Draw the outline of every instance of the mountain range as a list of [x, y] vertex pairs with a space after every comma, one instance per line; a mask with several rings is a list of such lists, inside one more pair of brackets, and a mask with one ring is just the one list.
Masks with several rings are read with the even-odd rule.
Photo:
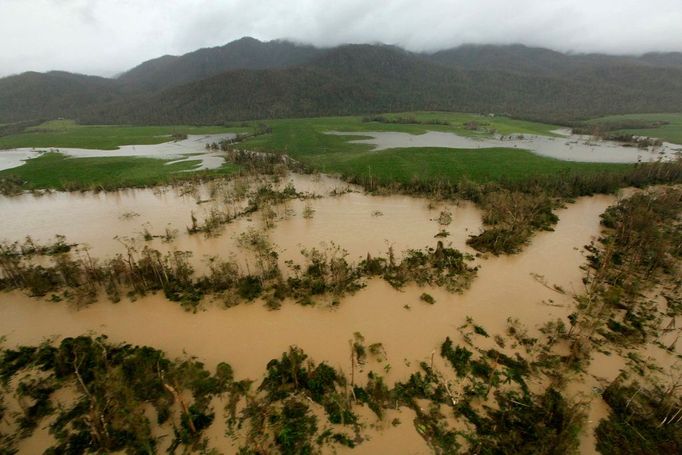
[[264, 42], [251, 38], [243, 38], [219, 47], [202, 49], [179, 56], [163, 56], [143, 63], [114, 78], [105, 78], [58, 71], [43, 73], [29, 72], [0, 79], [0, 123], [59, 118], [71, 118], [83, 123], [168, 124], [221, 124], [238, 120], [428, 110], [505, 113], [519, 117], [558, 122], [598, 115], [634, 112], [682, 112], [682, 53], [651, 53], [638, 56], [618, 56], [599, 54], [570, 54], [519, 45], [466, 45], [431, 53], [415, 53], [390, 45], [346, 45], [330, 48], [321, 48], [280, 40]]

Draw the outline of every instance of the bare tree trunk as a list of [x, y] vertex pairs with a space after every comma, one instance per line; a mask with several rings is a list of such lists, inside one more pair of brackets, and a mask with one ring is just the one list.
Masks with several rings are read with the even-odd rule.
[[180, 395], [174, 387], [164, 382], [164, 388], [171, 393], [181, 406], [182, 411], [187, 417], [188, 423], [192, 434], [196, 434], [197, 431], [193, 421], [191, 415], [188, 410], [188, 408], [186, 404]]

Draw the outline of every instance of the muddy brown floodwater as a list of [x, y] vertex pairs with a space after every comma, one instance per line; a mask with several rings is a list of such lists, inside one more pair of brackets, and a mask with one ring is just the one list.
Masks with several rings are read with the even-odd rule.
[[[478, 258], [479, 275], [463, 294], [450, 294], [441, 289], [410, 286], [398, 292], [382, 280], [369, 280], [367, 287], [341, 301], [338, 307], [319, 306], [307, 307], [287, 302], [277, 311], [268, 310], [260, 301], [227, 309], [211, 303], [194, 315], [159, 294], [114, 304], [105, 299], [78, 311], [67, 305], [30, 298], [18, 292], [0, 294], [0, 334], [7, 336], [5, 345], [35, 344], [49, 337], [73, 336], [88, 333], [103, 333], [116, 341], [155, 346], [172, 356], [195, 355], [212, 369], [220, 361], [230, 362], [238, 378], [261, 378], [268, 360], [277, 357], [291, 345], [298, 345], [315, 361], [325, 361], [346, 372], [350, 370], [349, 341], [359, 331], [369, 343], [383, 342], [388, 360], [365, 368], [383, 368], [388, 383], [406, 378], [420, 360], [427, 360], [447, 336], [458, 337], [457, 329], [469, 315], [491, 334], [503, 333], [508, 317], [518, 318], [532, 332], [547, 321], [566, 317], [573, 309], [572, 293], [581, 293], [585, 246], [599, 234], [599, 215], [616, 200], [613, 196], [584, 197], [556, 212], [561, 219], [553, 232], [538, 233], [520, 255]], [[435, 245], [434, 235], [444, 228], [435, 221], [441, 210], [450, 210], [453, 218], [446, 241], [466, 251], [465, 238], [481, 229], [481, 213], [470, 204], [441, 204], [431, 209], [427, 200], [400, 196], [375, 197], [356, 193], [310, 200], [315, 213], [311, 220], [301, 215], [305, 201], [288, 202], [289, 215], [268, 232], [286, 257], [296, 257], [299, 249], [333, 241], [349, 251], [351, 258], [384, 252], [390, 243], [398, 250]], [[139, 190], [104, 194], [56, 194], [35, 198], [31, 196], [0, 200], [0, 209], [15, 216], [0, 221], [1, 238], [18, 241], [28, 234], [38, 240], [48, 240], [57, 233], [66, 235], [69, 241], [90, 243], [94, 256], [106, 256], [122, 250], [115, 236], [134, 236], [142, 223], [150, 223], [155, 230], [169, 223], [180, 230], [187, 224], [191, 211], [206, 208], [196, 203], [196, 197], [180, 196], [174, 191]], [[404, 410], [399, 428], [388, 425], [352, 453], [400, 452], [405, 453], [428, 453], [428, 448], [410, 424], [409, 411]], [[256, 217], [229, 224], [221, 236], [209, 238], [180, 232], [175, 241], [164, 247], [192, 250], [196, 256], [237, 254], [233, 237], [259, 222]], [[336, 179], [293, 176], [296, 189], [328, 194], [331, 189], [347, 187]], [[224, 453], [235, 452], [229, 441], [216, 429], [211, 440]], [[419, 296], [426, 291], [437, 300], [433, 306], [420, 301]], [[137, 212], [141, 216], [123, 220], [122, 212]], [[552, 288], [556, 285], [566, 292], [561, 293]]]
[[[205, 219], [213, 208], [219, 210], [232, 207], [217, 198], [209, 199], [210, 185], [203, 185], [193, 194], [183, 192], [184, 187], [176, 188], [129, 190], [110, 193], [55, 193], [38, 196], [28, 194], [12, 198], [0, 197], [0, 212], [13, 214], [0, 219], [0, 241], [23, 241], [28, 234], [38, 243], [49, 243], [57, 233], [66, 236], [67, 241], [88, 245], [92, 256], [102, 258], [126, 251], [120, 239], [130, 239], [139, 247], [148, 245], [161, 251], [176, 250], [193, 252], [192, 262], [199, 273], [203, 272], [206, 257], [217, 255], [222, 257], [241, 256], [236, 243], [237, 236], [251, 228], [261, 229], [263, 222], [258, 214], [229, 223], [214, 237], [186, 233], [193, 213], [200, 220]], [[443, 227], [453, 234], [447, 239], [456, 248], [467, 249], [465, 242], [469, 235], [479, 231], [481, 224], [480, 211], [469, 203], [440, 203], [429, 209], [429, 200], [404, 196], [369, 196], [336, 179], [292, 174], [275, 185], [280, 188], [291, 182], [298, 192], [325, 196], [335, 189], [342, 194], [306, 200], [292, 200], [274, 207], [280, 220], [268, 233], [284, 260], [301, 260], [300, 249], [335, 243], [348, 251], [349, 258], [354, 260], [369, 253], [373, 255], [385, 254], [390, 244], [397, 253], [409, 248], [423, 248], [434, 244], [434, 237]], [[146, 242], [141, 238], [145, 229], [156, 235], [164, 234], [166, 228], [176, 232], [176, 238], [170, 244], [158, 239]], [[451, 211], [453, 220], [450, 226], [441, 226], [435, 221], [441, 210]], [[311, 218], [305, 218], [302, 214], [307, 204], [314, 212]], [[250, 184], [255, 189], [262, 182]]]

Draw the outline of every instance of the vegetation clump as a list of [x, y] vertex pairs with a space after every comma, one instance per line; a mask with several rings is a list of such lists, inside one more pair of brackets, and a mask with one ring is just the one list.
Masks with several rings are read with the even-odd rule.
[[599, 452], [605, 455], [621, 454], [619, 455], [660, 453], [682, 453], [682, 411], [682, 397], [679, 392], [680, 383], [672, 384], [667, 387], [643, 385], [620, 376], [604, 390], [602, 396], [611, 409], [609, 417], [601, 421], [595, 431], [597, 442], [596, 447]]
[[466, 241], [469, 245], [482, 252], [490, 252], [496, 254], [509, 254], [519, 252], [522, 245], [526, 244], [534, 232], [538, 230], [551, 230], [552, 226], [558, 221], [558, 217], [552, 211], [557, 208], [558, 202], [542, 193], [535, 194], [518, 192], [500, 191], [483, 195], [482, 205], [485, 212], [483, 221], [487, 228], [480, 234], [471, 237]]
[[14, 196], [20, 194], [25, 190], [24, 186], [26, 182], [18, 176], [11, 174], [4, 176], [0, 176], [0, 194], [7, 196]]
[[450, 125], [450, 122], [446, 120], [436, 119], [419, 119], [413, 116], [407, 117], [399, 116], [391, 117], [380, 115], [375, 115], [373, 116], [366, 116], [361, 119], [363, 123], [367, 123], [374, 122], [392, 124], [408, 124], [431, 125], [439, 125], [446, 126]]
[[452, 220], [452, 213], [446, 210], [442, 211], [441, 211], [437, 220], [439, 225], [444, 226], [451, 224]]
[[[471, 368], [459, 369], [456, 382], [425, 362], [405, 381], [390, 387], [380, 374], [370, 371], [364, 384], [355, 383], [352, 370], [350, 380], [326, 363], [315, 363], [299, 348], [292, 346], [279, 357], [268, 362], [265, 377], [254, 390], [250, 380], [237, 381], [228, 363], [220, 363], [213, 374], [194, 358], [170, 360], [162, 352], [152, 348], [110, 343], [105, 337], [84, 336], [65, 339], [57, 345], [48, 343], [1, 350], [0, 380], [6, 388], [14, 378], [22, 378], [12, 386], [28, 403], [13, 424], [24, 429], [11, 438], [1, 439], [3, 450], [10, 453], [18, 440], [26, 436], [49, 415], [55, 415], [48, 427], [56, 440], [52, 452], [117, 451], [156, 453], [162, 442], [153, 427], [172, 428], [174, 436], [167, 450], [208, 451], [204, 430], [216, 422], [212, 403], [219, 396], [225, 404], [227, 434], [240, 444], [240, 453], [318, 453], [323, 446], [338, 445], [353, 447], [363, 441], [362, 432], [366, 425], [355, 411], [357, 406], [365, 404], [382, 420], [389, 409], [408, 407], [415, 412], [414, 427], [436, 453], [497, 453], [509, 448], [516, 453], [573, 453], [577, 443], [577, 433], [582, 415], [579, 409], [551, 387], [536, 394], [520, 385], [532, 370], [521, 358], [513, 359], [495, 351], [469, 352], [463, 362]], [[365, 351], [363, 336], [355, 334], [352, 357], [359, 361], [358, 346], [362, 346], [365, 356], [385, 353], [381, 343], [374, 343]], [[67, 403], [57, 403], [53, 395], [58, 389], [73, 387], [77, 394]], [[448, 422], [448, 414], [464, 420], [471, 425], [455, 430]], [[455, 351], [449, 337], [443, 344], [442, 355], [449, 359]], [[555, 448], [560, 452], [542, 452], [543, 448]]]
[[468, 265], [473, 258], [469, 255], [449, 247], [445, 247], [442, 241], [438, 241], [436, 248], [429, 248], [425, 250], [407, 250], [401, 262], [397, 263], [391, 250], [389, 250], [388, 259], [368, 257], [358, 265], [369, 275], [380, 275], [395, 288], [401, 288], [409, 282], [413, 282], [420, 286], [436, 286], [443, 287], [451, 292], [460, 292], [467, 288], [476, 273], [477, 269]]
[[303, 218], [308, 219], [312, 219], [314, 216], [315, 210], [309, 202], [307, 202], [303, 210]]
[[[36, 347], [25, 347], [3, 350], [0, 365], [0, 378], [6, 388], [10, 379], [21, 372], [34, 374], [19, 384], [16, 389], [18, 395], [31, 398], [35, 404], [25, 409], [19, 421], [27, 436], [45, 416], [57, 412], [57, 416], [50, 425], [50, 432], [56, 439], [55, 445], [48, 450], [52, 453], [70, 453], [127, 451], [133, 453], [154, 453], [158, 443], [151, 430], [152, 423], [143, 409], [148, 402], [153, 408], [158, 424], [168, 423], [174, 430], [175, 435], [172, 447], [183, 446], [190, 449], [201, 444], [203, 430], [212, 423], [214, 415], [209, 402], [213, 397], [225, 392], [232, 381], [231, 367], [222, 363], [213, 375], [201, 363], [193, 359], [170, 361], [163, 352], [151, 348], [111, 343], [104, 337], [82, 337], [66, 338], [56, 347], [46, 343]], [[58, 389], [72, 386], [76, 392], [72, 402], [62, 409], [56, 409], [52, 403], [52, 393]], [[173, 418], [173, 409], [178, 411], [179, 418]]]
[[[682, 188], [674, 187], [637, 193], [609, 208], [602, 216], [602, 223], [606, 229], [598, 245], [587, 246], [590, 252], [589, 261], [592, 272], [586, 279], [589, 293], [579, 301], [580, 316], [576, 322], [578, 338], [593, 337], [596, 333], [607, 340], [621, 345], [640, 344], [659, 336], [659, 323], [664, 311], [669, 316], [680, 314], [680, 308], [669, 303], [666, 309], [661, 309], [645, 295], [647, 291], [668, 282], [674, 291], [679, 273], [679, 261], [682, 256], [680, 241], [682, 237]], [[674, 296], [668, 302], [674, 302]]]
[[[414, 410], [417, 416], [414, 421], [415, 427], [436, 453], [577, 453], [579, 441], [578, 436], [584, 420], [584, 412], [580, 404], [567, 400], [556, 387], [550, 385], [541, 391], [531, 392], [526, 384], [529, 377], [538, 373], [537, 366], [541, 365], [541, 358], [530, 361], [517, 354], [515, 359], [493, 349], [487, 351], [476, 348], [470, 350], [462, 346], [455, 346], [451, 338], [447, 338], [441, 346], [440, 354], [453, 368], [456, 375], [454, 379], [425, 362], [420, 363], [421, 371], [412, 374], [407, 382], [399, 383], [389, 392], [389, 396]], [[455, 429], [448, 425], [444, 406], [451, 409], [455, 417], [470, 424], [469, 430]], [[428, 406], [423, 405], [427, 399]]]
[[191, 225], [187, 227], [187, 232], [191, 234], [202, 233], [209, 236], [216, 234], [223, 225], [228, 224], [240, 218], [249, 216], [262, 210], [264, 225], [268, 228], [273, 227], [273, 219], [276, 215], [272, 209], [273, 205], [281, 204], [294, 199], [308, 199], [315, 196], [297, 192], [293, 184], [289, 183], [280, 190], [274, 188], [270, 183], [259, 186], [248, 194], [239, 194], [235, 193], [228, 196], [235, 201], [246, 199], [246, 204], [240, 208], [234, 207], [223, 210], [212, 209], [201, 224], [192, 212], [191, 217]]
[[235, 145], [240, 143], [248, 139], [271, 133], [273, 129], [264, 123], [260, 123], [250, 132], [242, 132], [238, 133], [232, 138], [224, 139], [218, 142], [207, 143], [205, 147], [208, 150], [234, 151], [236, 149]]
[[581, 122], [572, 126], [572, 134], [590, 135], [601, 138], [608, 138], [612, 132], [622, 130], [631, 130], [654, 129], [670, 124], [670, 122], [666, 120], [629, 119], [624, 119], [604, 121], [605, 120], [598, 120], [587, 122]]
[[422, 293], [420, 296], [420, 300], [424, 302], [432, 305], [436, 302], [435, 298], [431, 295], [427, 293]]
[[142, 296], [150, 292], [163, 291], [168, 299], [179, 302], [187, 309], [195, 310], [206, 294], [213, 295], [232, 305], [236, 299], [251, 300], [262, 297], [274, 310], [288, 297], [302, 304], [313, 304], [318, 297], [330, 297], [335, 304], [341, 296], [358, 291], [365, 285], [364, 280], [379, 275], [397, 289], [412, 281], [419, 285], [440, 286], [452, 292], [458, 292], [467, 287], [476, 274], [476, 268], [468, 265], [472, 258], [439, 242], [436, 248], [407, 251], [402, 261], [397, 262], [391, 251], [388, 258], [369, 256], [355, 265], [346, 261], [347, 253], [335, 244], [323, 250], [314, 248], [302, 251], [303, 265], [286, 262], [290, 273], [286, 277], [278, 262], [279, 255], [263, 232], [252, 230], [244, 233], [238, 239], [239, 246], [249, 252], [254, 261], [253, 268], [247, 266], [246, 273], [234, 261], [208, 258], [209, 271], [205, 276], [196, 277], [190, 260], [191, 252], [173, 251], [165, 254], [148, 246], [139, 251], [131, 245], [127, 245], [127, 252], [104, 261], [97, 261], [79, 249], [74, 256], [62, 238], [52, 249], [32, 244], [34, 250], [50, 252], [56, 248], [60, 251], [50, 256], [51, 264], [36, 264], [21, 254], [19, 244], [0, 246], [0, 289], [22, 289], [37, 297], [52, 295], [61, 300], [57, 293], [81, 306], [94, 302], [100, 291], [104, 291], [112, 301], [119, 301], [124, 294], [130, 297]]
[[448, 336], [443, 344], [442, 344], [440, 353], [443, 358], [447, 359], [455, 370], [458, 377], [465, 377], [470, 367], [469, 363], [472, 355], [472, 352], [463, 347], [458, 346], [454, 349], [452, 348], [453, 344], [451, 339]]
[[623, 143], [627, 146], [633, 146], [637, 147], [641, 149], [646, 149], [652, 147], [659, 147], [664, 143], [661, 139], [637, 136], [632, 134], [626, 133], [614, 133], [603, 136], [603, 139], [615, 141]]
[[0, 257], [14, 257], [51, 256], [67, 253], [78, 244], [70, 244], [66, 243], [66, 238], [62, 235], [56, 235], [53, 243], [47, 244], [38, 244], [28, 235], [22, 243], [16, 242], [9, 244], [6, 243], [0, 244]]
[[344, 376], [325, 363], [314, 364], [300, 348], [292, 347], [279, 358], [271, 360], [267, 366], [267, 372], [255, 395], [249, 397], [247, 405], [234, 422], [228, 421], [228, 426], [234, 428], [248, 426], [246, 444], [240, 449], [246, 453], [260, 453], [268, 447], [283, 454], [316, 453], [318, 444], [335, 443], [352, 447], [356, 444], [347, 435], [324, 430], [317, 436], [319, 428], [318, 419], [312, 412], [310, 405], [319, 406], [325, 411], [329, 423], [337, 425], [349, 425], [356, 430], [358, 418], [352, 410], [352, 403], [345, 391], [348, 385]]
[[550, 387], [542, 393], [521, 395], [513, 391], [504, 392], [500, 391], [495, 394], [496, 408], [486, 408], [486, 415], [480, 416], [471, 409], [461, 410], [476, 427], [476, 436], [470, 438], [469, 453], [525, 453], [564, 454], [577, 453], [579, 444], [579, 434], [585, 417], [579, 405], [569, 402], [555, 389]]
[[366, 190], [377, 193], [400, 193], [423, 195], [443, 199], [469, 199], [484, 210], [484, 231], [468, 239], [468, 244], [479, 251], [497, 254], [511, 254], [519, 252], [537, 231], [551, 230], [558, 220], [554, 210], [577, 197], [588, 196], [596, 193], [611, 194], [624, 187], [644, 187], [660, 184], [677, 184], [682, 182], [682, 158], [668, 162], [649, 162], [592, 172], [559, 172], [552, 175], [525, 175], [521, 178], [471, 179], [465, 175], [455, 179], [441, 178], [415, 178], [399, 181], [387, 179], [383, 181], [373, 176], [355, 174], [346, 176], [349, 181], [364, 186]]
[[306, 361], [308, 356], [301, 350], [292, 346], [288, 353], [283, 353], [279, 360], [273, 360], [268, 363], [266, 376], [259, 387], [260, 391], [265, 391], [269, 400], [276, 401], [298, 394], [303, 393], [313, 401], [323, 406], [328, 415], [330, 422], [337, 424], [346, 424], [353, 423], [358, 419], [351, 410], [347, 399], [341, 392], [346, 385], [345, 378], [325, 363], [315, 364]]

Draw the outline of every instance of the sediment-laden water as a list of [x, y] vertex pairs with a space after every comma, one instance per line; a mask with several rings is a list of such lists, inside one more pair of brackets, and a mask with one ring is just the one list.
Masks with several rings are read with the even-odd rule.
[[[267, 362], [295, 344], [311, 357], [347, 372], [350, 368], [349, 342], [358, 331], [368, 343], [382, 342], [387, 354], [384, 363], [371, 362], [363, 368], [381, 370], [389, 384], [406, 378], [420, 360], [428, 360], [447, 336], [459, 340], [457, 329], [469, 317], [492, 334], [503, 334], [509, 317], [519, 319], [533, 334], [547, 321], [564, 318], [575, 309], [572, 294], [582, 292], [584, 246], [600, 234], [599, 216], [616, 198], [597, 196], [579, 199], [556, 212], [561, 219], [553, 232], [538, 233], [520, 255], [476, 258], [480, 269], [469, 290], [453, 295], [441, 289], [409, 286], [399, 292], [382, 280], [370, 280], [366, 287], [333, 307], [322, 305], [306, 307], [288, 301], [274, 312], [258, 301], [226, 309], [210, 300], [194, 315], [159, 294], [113, 304], [105, 298], [78, 311], [67, 304], [31, 298], [17, 292], [0, 294], [0, 334], [6, 336], [5, 345], [36, 344], [48, 338], [95, 333], [107, 334], [112, 341], [154, 346], [173, 356], [195, 355], [211, 369], [221, 361], [230, 362], [238, 378], [261, 378]], [[203, 187], [189, 192], [181, 189], [133, 190], [110, 193], [54, 193], [39, 197], [31, 195], [0, 199], [0, 210], [14, 215], [0, 221], [0, 236], [8, 241], [22, 240], [26, 234], [38, 241], [48, 241], [56, 234], [64, 234], [69, 242], [90, 244], [93, 257], [105, 257], [124, 250], [119, 238], [127, 237], [145, 245], [139, 234], [144, 224], [154, 233], [169, 225], [179, 233], [169, 242], [153, 239], [154, 248], [192, 250], [198, 265], [204, 255], [241, 256], [234, 238], [249, 228], [263, 228], [258, 214], [231, 223], [214, 236], [186, 233], [192, 211], [201, 217], [213, 207], [224, 207], [215, 188]], [[267, 233], [285, 259], [301, 259], [297, 251], [333, 241], [348, 251], [351, 259], [384, 253], [390, 244], [398, 251], [436, 245], [434, 235], [444, 229], [451, 234], [443, 240], [465, 251], [467, 236], [481, 231], [481, 211], [467, 203], [446, 203], [402, 196], [370, 196], [351, 190], [342, 182], [326, 177], [292, 175], [275, 184], [279, 188], [291, 182], [299, 192], [315, 193], [323, 197], [289, 201], [277, 208], [278, 220]], [[428, 453], [428, 448], [410, 424], [410, 410], [402, 410], [400, 427], [378, 422], [379, 428], [369, 432], [372, 438], [355, 449], [353, 453], [400, 450], [405, 453]], [[207, 433], [212, 445], [225, 453], [235, 452], [234, 442], [225, 437], [220, 417]], [[22, 450], [47, 446], [50, 435], [41, 429], [21, 444]], [[452, 213], [452, 222], [444, 227], [437, 220], [441, 211]], [[436, 299], [432, 306], [419, 299], [425, 290]], [[302, 216], [306, 203], [314, 211], [311, 217]]]
[[[406, 371], [403, 359], [416, 360], [428, 355], [445, 336], [456, 334], [456, 328], [468, 315], [494, 333], [503, 332], [508, 317], [518, 318], [531, 328], [572, 311], [572, 293], [582, 291], [582, 246], [590, 242], [599, 232], [599, 215], [614, 199], [607, 196], [581, 199], [558, 212], [561, 219], [554, 232], [539, 233], [528, 248], [518, 255], [479, 259], [479, 275], [464, 294], [451, 294], [439, 288], [426, 289], [436, 300], [435, 306], [420, 302], [419, 297], [425, 289], [412, 285], [398, 292], [382, 280], [370, 280], [366, 288], [344, 299], [338, 307], [306, 307], [287, 302], [279, 311], [271, 311], [258, 302], [225, 309], [210, 304], [197, 314], [190, 313], [159, 295], [113, 304], [106, 299], [80, 310], [70, 309], [68, 305], [36, 300], [15, 292], [2, 295], [2, 317], [0, 332], [6, 334], [10, 343], [35, 343], [47, 336], [80, 334], [90, 330], [106, 332], [116, 340], [156, 346], [176, 355], [187, 352], [197, 355], [212, 365], [227, 358], [243, 376], [258, 377], [265, 363], [292, 343], [300, 346], [314, 358], [328, 360], [342, 367], [347, 359], [347, 343], [354, 331], [361, 332], [369, 342], [384, 342], [393, 367], [389, 377], [400, 378]], [[454, 237], [466, 238], [467, 232], [477, 231], [480, 222], [472, 216], [471, 225], [449, 226]], [[358, 235], [344, 237], [343, 246], [358, 251], [366, 245], [366, 239]], [[388, 236], [389, 240], [409, 245], [413, 239]], [[411, 210], [428, 218], [428, 211], [416, 204]], [[563, 294], [551, 288], [558, 285], [567, 292]], [[338, 212], [338, 227], [346, 213]], [[369, 223], [363, 228], [370, 232], [374, 227]], [[426, 238], [416, 245], [435, 240]], [[197, 236], [196, 243], [202, 243], [202, 236]], [[329, 235], [339, 231], [331, 227]], [[383, 235], [402, 233], [396, 230]], [[409, 236], [412, 230], [401, 232]], [[210, 245], [217, 240], [208, 238]], [[403, 206], [403, 213], [411, 209]]]
[[[27, 235], [39, 243], [49, 243], [57, 234], [66, 236], [67, 241], [89, 246], [91, 256], [102, 258], [126, 251], [123, 242], [141, 246], [148, 245], [163, 251], [174, 250], [193, 251], [193, 264], [200, 271], [205, 257], [217, 255], [224, 257], [241, 254], [236, 245], [237, 236], [251, 228], [262, 229], [263, 222], [258, 212], [228, 224], [215, 235], [188, 234], [192, 213], [201, 221], [210, 215], [212, 210], [232, 210], [241, 203], [223, 202], [220, 191], [212, 199], [210, 195], [212, 183], [201, 186], [188, 193], [186, 187], [155, 189], [134, 189], [108, 193], [72, 193], [56, 192], [39, 196], [28, 194], [10, 198], [0, 198], [0, 211], [13, 214], [0, 220], [0, 241], [23, 241]], [[390, 245], [398, 253], [409, 248], [422, 248], [435, 244], [434, 235], [444, 228], [452, 234], [445, 240], [460, 249], [466, 249], [465, 243], [468, 236], [481, 230], [480, 211], [468, 202], [453, 203], [433, 202], [426, 199], [403, 196], [368, 196], [338, 180], [326, 177], [291, 174], [272, 186], [280, 189], [291, 183], [300, 193], [318, 196], [305, 200], [295, 199], [274, 207], [278, 221], [267, 233], [284, 260], [300, 260], [300, 249], [334, 243], [347, 250], [350, 258], [354, 260], [369, 253], [373, 255], [385, 254]], [[174, 241], [169, 242], [157, 238], [150, 241], [143, 240], [145, 230], [154, 235], [163, 235], [167, 229], [175, 233]], [[442, 227], [436, 220], [442, 210], [452, 214], [452, 224]], [[248, 181], [251, 189], [268, 184], [269, 180]], [[310, 217], [302, 216], [307, 205], [313, 211]], [[330, 192], [339, 193], [330, 197]]]

